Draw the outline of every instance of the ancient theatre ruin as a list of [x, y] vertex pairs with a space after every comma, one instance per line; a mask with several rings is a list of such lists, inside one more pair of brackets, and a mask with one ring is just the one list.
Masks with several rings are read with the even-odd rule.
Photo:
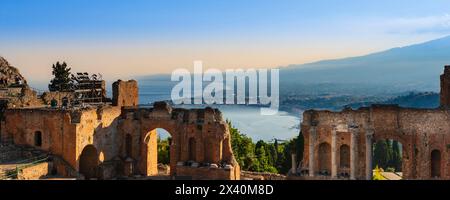
[[297, 169], [293, 170], [295, 173], [292, 179], [365, 179], [372, 180], [373, 150], [372, 145], [379, 140], [396, 140], [402, 144], [402, 167], [403, 179], [450, 179], [450, 66], [446, 66], [444, 72], [440, 78], [441, 82], [440, 107], [435, 109], [425, 109], [403, 108], [396, 105], [374, 105], [370, 107], [364, 107], [357, 110], [347, 109], [340, 112], [323, 111], [311, 110], [304, 112], [301, 127], [305, 141], [303, 160], [299, 164]]
[[[77, 95], [71, 93], [45, 92], [39, 95], [29, 87], [16, 68], [10, 66], [4, 59], [0, 58], [0, 73], [5, 84], [1, 88], [1, 145], [2, 161], [19, 157], [34, 161], [29, 165], [19, 165], [15, 179], [37, 179], [50, 175], [83, 179], [147, 178], [158, 175], [157, 150], [157, 136], [156, 129], [161, 128], [167, 130], [171, 135], [170, 152], [170, 173], [167, 177], [174, 178], [181, 177], [185, 179], [213, 179], [236, 180], [240, 179], [240, 168], [233, 155], [228, 127], [219, 110], [210, 108], [202, 109], [189, 109], [173, 108], [165, 102], [156, 102], [152, 107], [144, 108], [138, 106], [138, 83], [134, 81], [118, 81], [113, 84], [113, 97], [109, 101], [105, 96], [92, 103], [88, 101], [73, 106], [71, 102], [77, 102]], [[100, 95], [104, 95], [104, 81], [100, 81]]]

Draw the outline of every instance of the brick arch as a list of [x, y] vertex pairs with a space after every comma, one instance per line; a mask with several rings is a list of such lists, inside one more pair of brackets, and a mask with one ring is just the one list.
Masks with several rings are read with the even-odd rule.
[[86, 179], [95, 178], [97, 177], [97, 170], [100, 163], [98, 150], [97, 149], [94, 145], [89, 145], [85, 146], [82, 152], [79, 157], [79, 172], [84, 175]]
[[192, 138], [189, 138], [188, 146], [189, 160], [197, 160], [197, 148], [196, 141], [195, 137], [190, 137]]
[[[158, 175], [158, 170], [157, 166], [158, 162], [157, 147], [157, 138], [158, 136], [157, 129], [164, 129], [171, 136], [173, 141], [173, 134], [168, 130], [164, 128], [158, 128], [153, 128], [145, 134], [141, 134], [143, 135], [140, 146], [140, 152], [141, 158], [138, 164], [140, 173], [149, 176]], [[175, 147], [172, 142], [170, 145], [170, 165], [173, 170], [172, 165], [175, 166], [177, 159], [175, 156], [173, 159], [172, 155]], [[171, 172], [172, 174], [172, 169]]]
[[[140, 153], [132, 158], [137, 166], [137, 171], [133, 172], [145, 175], [153, 175], [157, 173], [156, 164], [157, 154], [147, 149], [152, 148], [157, 149], [156, 144], [156, 129], [160, 128], [166, 130], [171, 135], [172, 141], [170, 147], [170, 172], [171, 176], [190, 176], [196, 179], [202, 179], [207, 176], [214, 176], [220, 179], [239, 179], [240, 173], [240, 169], [238, 164], [234, 157], [231, 147], [230, 136], [228, 125], [223, 119], [220, 112], [216, 109], [209, 108], [205, 109], [182, 109], [178, 108], [174, 109], [168, 105], [163, 103], [158, 103], [152, 108], [131, 108], [122, 110], [122, 119], [120, 123], [122, 137], [123, 141], [129, 132], [135, 137], [139, 137], [139, 144], [133, 146], [133, 150]], [[126, 152], [123, 148], [121, 152]]]
[[318, 153], [318, 165], [319, 173], [322, 173], [330, 175], [331, 173], [331, 146], [329, 143], [325, 142], [319, 144]]
[[396, 141], [400, 143], [402, 147], [402, 159], [401, 159], [403, 179], [413, 179], [415, 175], [414, 170], [411, 166], [412, 166], [413, 158], [415, 154], [415, 150], [414, 146], [411, 141], [412, 141], [412, 137], [411, 136], [400, 133], [379, 133], [375, 132], [374, 137], [373, 144], [376, 144], [376, 142], [384, 140], [392, 140]]
[[438, 149], [433, 149], [430, 154], [430, 177], [433, 178], [440, 178], [442, 175], [442, 160], [442, 152]]
[[125, 156], [127, 157], [131, 157], [133, 154], [132, 145], [133, 147], [133, 136], [130, 134], [126, 134], [125, 139]]
[[339, 148], [339, 167], [342, 168], [350, 168], [350, 146], [346, 144], [342, 144]]
[[43, 135], [41, 131], [35, 131], [34, 134], [34, 146], [38, 147], [42, 147], [43, 141]]

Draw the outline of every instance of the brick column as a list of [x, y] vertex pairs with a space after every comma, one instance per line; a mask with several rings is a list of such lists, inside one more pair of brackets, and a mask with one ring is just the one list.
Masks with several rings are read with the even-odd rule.
[[357, 162], [358, 154], [358, 127], [353, 125], [349, 127], [351, 134], [351, 147], [350, 158], [350, 178], [351, 180], [355, 180], [356, 178]]
[[372, 180], [373, 174], [372, 166], [373, 152], [373, 136], [374, 132], [373, 129], [367, 129], [366, 132], [366, 154], [366, 162], [365, 160], [366, 168], [366, 179], [368, 180]]
[[332, 138], [331, 147], [331, 174], [332, 178], [336, 178], [337, 176], [337, 155], [336, 157], [337, 151], [337, 135], [336, 128], [337, 127], [333, 126], [331, 136], [332, 134], [331, 140]]
[[291, 173], [295, 175], [297, 172], [296, 156], [296, 154], [291, 154]]
[[314, 176], [314, 167], [315, 169], [314, 162], [314, 146], [316, 138], [316, 126], [311, 126], [309, 133], [309, 176]]

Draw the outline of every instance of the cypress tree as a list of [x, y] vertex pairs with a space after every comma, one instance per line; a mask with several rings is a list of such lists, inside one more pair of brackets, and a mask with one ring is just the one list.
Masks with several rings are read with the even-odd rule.
[[390, 140], [385, 140], [386, 148], [386, 164], [385, 169], [389, 168], [387, 167], [392, 167], [394, 166], [393, 161], [393, 154], [392, 141]]
[[393, 158], [392, 156], [393, 163], [393, 167], [394, 167], [396, 171], [402, 171], [401, 166], [402, 158], [400, 150], [399, 143], [397, 141], [393, 141], [392, 147], [393, 153]]
[[381, 168], [386, 169], [388, 160], [387, 159], [386, 142], [381, 140], [377, 142], [376, 142], [375, 146], [373, 164], [375, 165], [373, 166], [378, 166]]

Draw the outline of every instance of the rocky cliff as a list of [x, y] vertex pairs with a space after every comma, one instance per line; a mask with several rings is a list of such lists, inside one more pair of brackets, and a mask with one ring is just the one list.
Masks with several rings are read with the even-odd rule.
[[15, 86], [27, 86], [27, 84], [26, 80], [20, 73], [18, 69], [10, 65], [7, 60], [2, 57], [0, 57], [0, 86], [4, 86], [8, 87]]
[[31, 89], [28, 85], [26, 80], [20, 73], [18, 69], [10, 65], [6, 59], [0, 57], [0, 116], [4, 109], [11, 107], [22, 107], [37, 106], [42, 104], [41, 100], [37, 96], [36, 92]]

